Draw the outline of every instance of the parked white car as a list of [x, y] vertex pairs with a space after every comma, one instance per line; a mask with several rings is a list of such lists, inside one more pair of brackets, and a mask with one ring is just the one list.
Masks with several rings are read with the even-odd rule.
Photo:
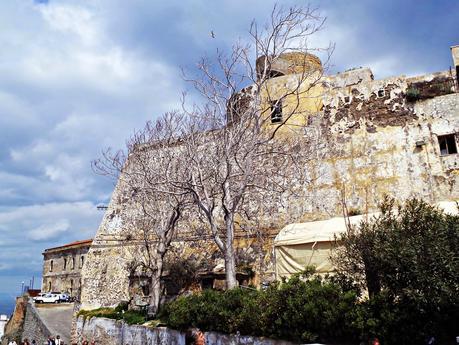
[[62, 293], [58, 296], [60, 296], [60, 302], [70, 302], [71, 298], [67, 293]]
[[33, 299], [35, 303], [59, 303], [61, 298], [61, 295], [56, 293], [47, 293], [41, 296], [40, 295], [36, 297]]

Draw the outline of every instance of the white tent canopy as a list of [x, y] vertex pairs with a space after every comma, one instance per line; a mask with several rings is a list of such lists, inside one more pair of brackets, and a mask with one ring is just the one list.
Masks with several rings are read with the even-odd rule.
[[[301, 271], [307, 266], [315, 265], [317, 273], [326, 273], [333, 272], [334, 268], [330, 261], [330, 255], [335, 245], [335, 238], [339, 239], [340, 235], [346, 231], [346, 221], [344, 217], [329, 218], [329, 220], [290, 224], [284, 227], [274, 239], [275, 269], [277, 279], [284, 277], [289, 277], [293, 274]], [[445, 201], [435, 205], [449, 214], [458, 214], [457, 202]], [[353, 216], [348, 218], [350, 225], [357, 225], [366, 220], [371, 220], [371, 218], [378, 215], [378, 213], [371, 213], [373, 214]]]
[[[346, 231], [346, 223], [344, 217], [329, 218], [329, 220], [290, 224], [284, 227], [274, 239], [275, 264], [276, 278], [289, 277], [293, 274], [302, 270], [307, 266], [315, 265], [317, 273], [326, 273], [334, 271], [329, 258], [335, 242], [335, 238], [339, 239], [340, 235]], [[369, 219], [373, 215], [359, 215], [348, 218], [351, 225], [357, 225], [363, 220]]]

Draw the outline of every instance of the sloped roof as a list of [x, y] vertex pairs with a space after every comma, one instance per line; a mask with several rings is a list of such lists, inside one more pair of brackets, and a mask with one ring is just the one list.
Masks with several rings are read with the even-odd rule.
[[92, 244], [93, 239], [87, 239], [85, 240], [75, 241], [64, 245], [50, 248], [44, 250], [46, 251], [43, 252], [46, 252], [58, 250], [69, 249], [73, 247], [81, 247], [86, 245], [89, 246]]

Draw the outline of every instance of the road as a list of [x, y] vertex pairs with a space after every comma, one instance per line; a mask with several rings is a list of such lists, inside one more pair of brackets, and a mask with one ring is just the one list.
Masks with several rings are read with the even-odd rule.
[[55, 335], [60, 335], [63, 340], [66, 344], [71, 342], [70, 341], [71, 325], [72, 321], [73, 307], [73, 303], [65, 304], [54, 305], [50, 304], [42, 304], [36, 305], [38, 311], [40, 315], [51, 332]]

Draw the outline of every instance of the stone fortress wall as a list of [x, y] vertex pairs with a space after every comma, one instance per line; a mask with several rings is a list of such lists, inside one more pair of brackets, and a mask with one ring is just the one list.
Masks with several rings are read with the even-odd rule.
[[[456, 75], [449, 71], [415, 77], [398, 76], [375, 81], [370, 70], [363, 68], [325, 77], [306, 94], [301, 96], [298, 111], [306, 125], [303, 135], [316, 138], [316, 157], [305, 167], [310, 183], [298, 187], [307, 190], [307, 197], [297, 198], [291, 195], [285, 207], [278, 205], [277, 211], [267, 216], [274, 231], [269, 234], [267, 241], [261, 244], [252, 238], [240, 238], [240, 245], [250, 249], [258, 282], [262, 282], [270, 271], [271, 254], [270, 239], [289, 222], [287, 215], [295, 215], [295, 220], [303, 222], [341, 216], [343, 200], [352, 213], [367, 213], [375, 210], [379, 201], [387, 194], [400, 200], [415, 197], [434, 203], [459, 200], [459, 103], [459, 95]], [[82, 273], [82, 283], [81, 308], [86, 309], [116, 305], [120, 300], [130, 300], [129, 281], [129, 263], [132, 258], [132, 252], [128, 247], [136, 244], [126, 244], [122, 235], [123, 218], [129, 210], [124, 206], [130, 197], [124, 191], [122, 175], [113, 193], [112, 199], [89, 252]], [[297, 71], [296, 67], [289, 69], [284, 60], [268, 85], [273, 95], [294, 84]], [[198, 252], [209, 257], [216, 251], [210, 240], [204, 238], [199, 242], [178, 241], [174, 244], [183, 255], [188, 255], [194, 245], [194, 253]], [[289, 135], [289, 122], [283, 129], [283, 135]], [[288, 107], [290, 102], [287, 98], [281, 107]], [[292, 134], [299, 135], [292, 125]]]

